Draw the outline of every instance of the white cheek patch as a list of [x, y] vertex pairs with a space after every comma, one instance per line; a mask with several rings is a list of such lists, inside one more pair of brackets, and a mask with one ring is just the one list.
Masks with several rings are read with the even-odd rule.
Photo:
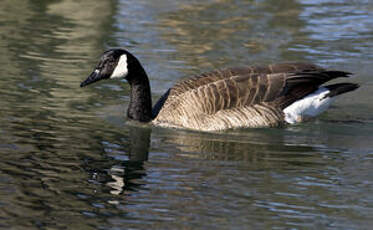
[[117, 65], [114, 70], [111, 76], [110, 77], [111, 79], [116, 78], [122, 78], [126, 77], [128, 73], [127, 62], [127, 56], [128, 55], [125, 54], [121, 55]]

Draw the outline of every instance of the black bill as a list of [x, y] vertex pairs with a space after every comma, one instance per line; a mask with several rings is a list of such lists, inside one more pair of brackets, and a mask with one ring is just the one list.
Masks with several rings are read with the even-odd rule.
[[80, 87], [83, 87], [90, 84], [100, 80], [104, 78], [100, 73], [100, 71], [96, 70], [90, 74], [87, 79], [80, 84]]

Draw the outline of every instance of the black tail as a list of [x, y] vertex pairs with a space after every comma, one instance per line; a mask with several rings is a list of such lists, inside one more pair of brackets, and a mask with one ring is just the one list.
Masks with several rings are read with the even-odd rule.
[[360, 85], [355, 83], [340, 83], [336, 84], [324, 86], [326, 88], [331, 91], [329, 93], [324, 96], [326, 97], [332, 97], [345, 93], [352, 91], [360, 87]]

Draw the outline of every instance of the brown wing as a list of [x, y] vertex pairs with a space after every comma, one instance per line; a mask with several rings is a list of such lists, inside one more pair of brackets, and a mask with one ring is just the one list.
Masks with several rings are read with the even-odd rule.
[[226, 69], [209, 72], [186, 79], [175, 84], [170, 93], [170, 96], [176, 96], [188, 91], [210, 83], [229, 78], [233, 76], [258, 75], [278, 73], [301, 72], [322, 71], [323, 69], [317, 65], [306, 63], [279, 63], [281, 64], [262, 65], [242, 67], [226, 68]]
[[[203, 74], [186, 79], [177, 83], [162, 96], [154, 106], [153, 111], [153, 118], [157, 117], [160, 111], [163, 107], [173, 103], [178, 100], [178, 96], [187, 92], [212, 83], [221, 82], [216, 85], [221, 88], [225, 83], [230, 88], [234, 88], [234, 84], [239, 86], [238, 95], [239, 98], [238, 102], [242, 102], [242, 97], [246, 94], [245, 91], [250, 90], [253, 94], [256, 89], [256, 84], [258, 81], [258, 76], [277, 73], [303, 72], [322, 71], [323, 69], [319, 66], [307, 63], [281, 63], [266, 66], [262, 65], [230, 68], [204, 73]], [[266, 82], [268, 79], [259, 79], [259, 83], [261, 86], [261, 92], [263, 88], [267, 88]], [[283, 80], [273, 81], [272, 85], [281, 84], [283, 87]], [[233, 77], [235, 78], [235, 80], [223, 83], [221, 80], [229, 79]], [[258, 93], [258, 100], [253, 100], [253, 102], [257, 102], [262, 94]], [[268, 91], [268, 97], [273, 96], [273, 89], [270, 94]], [[236, 90], [229, 90], [233, 95]], [[249, 86], [248, 80], [252, 82]], [[216, 91], [214, 94], [221, 94]], [[247, 80], [247, 84], [243, 83]], [[245, 98], [249, 100], [253, 98]], [[272, 79], [274, 77], [268, 77]], [[253, 78], [250, 80], [247, 78]], [[236, 79], [237, 84], [235, 82]]]

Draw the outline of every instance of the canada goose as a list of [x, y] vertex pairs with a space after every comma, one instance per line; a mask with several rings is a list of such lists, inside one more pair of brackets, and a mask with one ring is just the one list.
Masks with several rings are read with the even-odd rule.
[[125, 78], [130, 85], [130, 101], [127, 113], [128, 118], [142, 122], [151, 122], [155, 125], [166, 127], [184, 128], [205, 131], [214, 131], [234, 128], [257, 127], [272, 127], [287, 123], [293, 124], [318, 115], [326, 110], [334, 99], [338, 95], [357, 89], [360, 85], [353, 83], [342, 83], [324, 86], [319, 86], [328, 81], [340, 77], [349, 77], [350, 73], [342, 71], [326, 70], [316, 65], [303, 63], [281, 64], [276, 64], [265, 66], [257, 66], [228, 68], [202, 74], [179, 82], [165, 93], [152, 108], [151, 91], [147, 74], [137, 58], [125, 49], [110, 49], [103, 53], [100, 60], [95, 69], [80, 86], [82, 87], [102, 79]]

